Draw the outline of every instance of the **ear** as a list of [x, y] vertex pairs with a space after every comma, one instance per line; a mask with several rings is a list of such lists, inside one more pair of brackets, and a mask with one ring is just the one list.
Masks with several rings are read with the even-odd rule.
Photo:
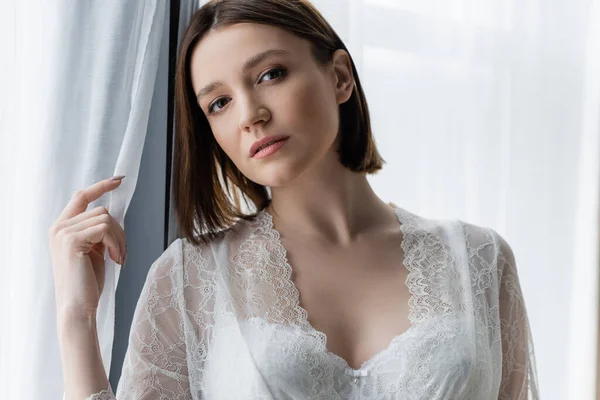
[[337, 105], [344, 103], [351, 97], [354, 86], [354, 80], [351, 60], [349, 54], [344, 49], [338, 49], [333, 54], [332, 59], [333, 69], [335, 76], [335, 86]]

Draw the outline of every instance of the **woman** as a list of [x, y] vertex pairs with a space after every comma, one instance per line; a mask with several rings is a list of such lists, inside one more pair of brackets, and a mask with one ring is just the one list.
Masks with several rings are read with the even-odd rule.
[[[174, 193], [182, 235], [153, 263], [137, 306], [117, 395], [117, 399], [538, 399], [530, 331], [513, 255], [509, 246], [494, 230], [457, 221], [433, 221], [378, 199], [365, 177], [383, 167], [371, 131], [367, 105], [355, 68], [346, 47], [321, 15], [305, 0], [224, 0], [209, 3], [195, 13], [181, 43], [176, 79], [177, 125]], [[126, 235], [104, 208], [86, 211], [88, 203], [119, 186], [119, 177], [96, 184], [74, 196], [50, 231], [59, 315], [58, 320], [67, 399], [113, 399], [98, 349], [94, 318], [103, 282], [103, 255], [106, 248], [113, 260], [123, 263]], [[242, 204], [256, 210], [245, 214]]]

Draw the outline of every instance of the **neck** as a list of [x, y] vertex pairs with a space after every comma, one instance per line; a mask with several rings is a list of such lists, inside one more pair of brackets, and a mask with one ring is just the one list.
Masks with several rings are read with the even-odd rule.
[[379, 232], [383, 229], [394, 229], [397, 223], [393, 208], [377, 197], [370, 185], [364, 173], [355, 173], [342, 166], [337, 158], [337, 154], [333, 153], [316, 167], [306, 171], [289, 185], [271, 188], [272, 201], [267, 210], [272, 216], [277, 229], [287, 235], [330, 242], [336, 244], [350, 244], [361, 236], [373, 232]]

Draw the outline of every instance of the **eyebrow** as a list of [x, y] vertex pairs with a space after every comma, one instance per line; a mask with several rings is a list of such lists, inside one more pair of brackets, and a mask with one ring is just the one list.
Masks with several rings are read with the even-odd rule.
[[[278, 55], [285, 55], [290, 54], [288, 51], [280, 49], [271, 49], [260, 53], [258, 53], [247, 60], [243, 65], [241, 70], [244, 72], [255, 67], [267, 58]], [[201, 88], [196, 95], [197, 100], [200, 101], [201, 98], [207, 95], [219, 87], [223, 85], [223, 81], [215, 81]]]

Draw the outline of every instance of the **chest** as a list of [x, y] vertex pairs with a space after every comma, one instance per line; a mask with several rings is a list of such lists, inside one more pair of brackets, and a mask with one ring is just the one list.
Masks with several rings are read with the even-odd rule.
[[300, 295], [300, 306], [306, 310], [309, 322], [313, 328], [325, 334], [327, 338], [327, 350], [344, 359], [350, 367], [356, 369], [390, 344], [393, 338], [404, 332], [410, 327], [408, 302], [410, 297], [406, 282], [408, 272], [403, 264], [404, 256], [401, 247], [402, 237], [399, 233], [375, 240], [361, 242], [347, 248], [339, 248], [317, 244], [307, 245], [291, 241], [282, 241], [286, 248], [288, 261], [292, 267], [292, 279]]

